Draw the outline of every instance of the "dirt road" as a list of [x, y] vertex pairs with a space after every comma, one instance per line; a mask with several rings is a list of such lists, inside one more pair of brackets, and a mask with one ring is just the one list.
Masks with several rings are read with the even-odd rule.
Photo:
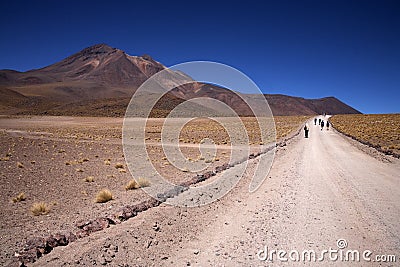
[[[59, 247], [35, 263], [36, 266], [90, 266], [97, 265], [122, 266], [301, 266], [398, 266], [400, 259], [400, 161], [379, 154], [371, 155], [359, 149], [360, 145], [342, 136], [331, 129], [322, 131], [310, 121], [310, 136], [307, 140], [302, 133], [278, 149], [272, 169], [262, 186], [254, 193], [248, 193], [249, 178], [244, 179], [227, 195], [217, 202], [198, 208], [179, 208], [163, 205], [149, 210], [128, 221], [74, 242], [66, 247]], [[265, 260], [265, 249], [287, 251], [280, 257], [288, 259], [286, 263], [278, 259], [278, 253], [273, 254], [273, 261]], [[377, 255], [397, 255], [397, 263], [375, 262]], [[359, 250], [360, 262], [344, 261], [348, 250]], [[301, 261], [304, 250], [316, 251], [315, 262]], [[252, 159], [247, 172], [249, 177], [258, 159]], [[293, 250], [299, 251], [299, 262], [293, 262], [297, 254]], [[318, 263], [323, 254], [324, 259]], [[331, 252], [339, 249], [338, 253]]]

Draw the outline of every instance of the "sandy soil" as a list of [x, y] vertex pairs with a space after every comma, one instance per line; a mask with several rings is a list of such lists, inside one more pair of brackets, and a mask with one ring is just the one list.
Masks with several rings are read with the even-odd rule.
[[[300, 266], [316, 266], [315, 262], [292, 262], [282, 263], [275, 258], [273, 263], [260, 261], [257, 254], [263, 248], [301, 251], [309, 249], [313, 249], [318, 252], [328, 248], [338, 249], [337, 240], [345, 239], [348, 245], [345, 249], [372, 250], [371, 258], [378, 254], [390, 254], [399, 257], [400, 205], [399, 178], [400, 164], [397, 159], [384, 156], [374, 157], [362, 151], [344, 137], [332, 130], [320, 130], [318, 126], [311, 125], [310, 138], [305, 139], [301, 134], [279, 149], [272, 169], [263, 185], [254, 193], [248, 193], [248, 178], [241, 181], [234, 190], [219, 201], [212, 204], [196, 208], [179, 208], [163, 205], [151, 209], [126, 222], [79, 240], [65, 247], [59, 247], [35, 263], [34, 266], [93, 266], [97, 265], [120, 266]], [[319, 263], [325, 266], [396, 266], [396, 263], [359, 262], [348, 263], [339, 260], [335, 262], [326, 259]], [[260, 158], [250, 160], [249, 165], [255, 165]], [[248, 168], [246, 177], [251, 177], [252, 168]], [[227, 170], [234, 174], [235, 168]]]
[[[116, 214], [125, 206], [152, 199], [142, 190], [126, 191], [124, 187], [132, 178], [127, 168], [123, 153], [121, 136], [122, 119], [114, 118], [66, 117], [44, 117], [30, 117], [0, 118], [0, 161], [1, 177], [0, 181], [2, 192], [0, 199], [3, 204], [0, 209], [2, 215], [0, 221], [0, 265], [6, 265], [11, 262], [16, 251], [20, 250], [28, 240], [34, 237], [46, 237], [50, 234], [76, 232], [78, 222]], [[172, 182], [183, 183], [197, 174], [177, 169], [164, 156], [159, 137], [162, 119], [149, 119], [147, 147], [148, 154], [147, 160], [152, 162], [156, 169]], [[230, 149], [228, 145], [218, 144], [216, 155], [201, 155], [197, 145], [188, 139], [195, 137], [199, 140], [199, 135], [193, 135], [189, 131], [182, 135], [181, 150], [188, 159], [205, 163], [209, 166], [203, 172], [210, 170], [229, 161]], [[38, 202], [45, 202], [51, 210], [47, 215], [33, 216], [30, 211], [31, 206]], [[113, 194], [114, 200], [101, 204], [94, 201], [96, 195], [102, 188], [108, 188]], [[14, 203], [12, 199], [22, 192], [26, 195], [26, 200]], [[93, 177], [94, 182], [84, 182], [86, 177]], [[116, 163], [122, 163], [123, 168], [116, 168]]]
[[[255, 193], [248, 193], [248, 185], [255, 167], [260, 158], [250, 160], [246, 175], [229, 194], [212, 204], [194, 208], [180, 208], [163, 205], [152, 208], [125, 222], [76, 241], [65, 247], [58, 247], [31, 266], [267, 266], [316, 266], [315, 262], [280, 262], [275, 255], [274, 262], [261, 261], [256, 254], [262, 249], [303, 250], [312, 249], [318, 252], [330, 248], [337, 249], [337, 239], [346, 239], [348, 249], [369, 250], [373, 252], [371, 258], [378, 254], [400, 255], [399, 223], [400, 205], [399, 178], [400, 160], [374, 152], [332, 130], [322, 130], [311, 124], [310, 138], [306, 139], [299, 135], [278, 149], [272, 169], [267, 179]], [[2, 213], [11, 215], [1, 217], [2, 264], [7, 262], [11, 255], [28, 237], [75, 227], [72, 221], [84, 218], [92, 218], [115, 208], [148, 197], [139, 191], [125, 192], [122, 187], [129, 178], [110, 165], [102, 166], [104, 158], [112, 157], [113, 161], [124, 160], [108, 142], [100, 141], [107, 149], [95, 146], [90, 149], [79, 142], [71, 154], [59, 153], [52, 146], [51, 141], [46, 139], [46, 143], [30, 151], [27, 157], [15, 152], [9, 161], [2, 162], [2, 187], [4, 191]], [[64, 195], [60, 192], [52, 192], [40, 174], [49, 171], [51, 160], [48, 153], [58, 160], [80, 160], [78, 147], [82, 147], [82, 153], [90, 160], [72, 167], [84, 168], [84, 173], [72, 172], [68, 169], [58, 171], [60, 179], [54, 185], [73, 186], [67, 192], [76, 191], [76, 196]], [[89, 171], [96, 171], [102, 186], [108, 185], [118, 197], [114, 200], [105, 204], [93, 203], [93, 194], [100, 188], [81, 182], [82, 177]], [[47, 216], [34, 217], [28, 213], [30, 203], [42, 196], [48, 196], [45, 200], [58, 202]], [[34, 139], [2, 133], [1, 139], [13, 151], [24, 151]], [[396, 266], [396, 263], [361, 262], [357, 263], [333, 262], [326, 259], [321, 264], [325, 266]], [[20, 188], [24, 188], [28, 198], [25, 202], [11, 203], [10, 199], [17, 194]], [[38, 157], [35, 164], [43, 163], [42, 168], [30, 168], [29, 161], [33, 156]], [[241, 166], [237, 166], [224, 172], [233, 176]], [[87, 196], [81, 194], [77, 189], [83, 186], [88, 192]], [[15, 167], [17, 161], [23, 161], [24, 168]], [[21, 176], [15, 176], [16, 170], [21, 171]], [[21, 236], [20, 241], [16, 243], [15, 236]], [[63, 172], [68, 173], [68, 179], [63, 177]], [[21, 177], [32, 176], [32, 181]], [[116, 177], [103, 177], [107, 173]], [[184, 198], [188, 191], [178, 196]], [[10, 181], [10, 174], [17, 177]], [[89, 169], [91, 162], [96, 168]], [[68, 139], [69, 144], [76, 144]], [[220, 174], [212, 179], [218, 179]]]

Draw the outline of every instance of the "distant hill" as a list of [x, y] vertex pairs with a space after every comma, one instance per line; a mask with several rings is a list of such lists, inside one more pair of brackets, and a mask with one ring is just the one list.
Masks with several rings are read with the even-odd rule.
[[[39, 69], [22, 72], [11, 70], [0, 70], [0, 114], [60, 115], [111, 116], [123, 116], [130, 99], [138, 87], [151, 76], [167, 68], [147, 55], [139, 56], [131, 56], [120, 50], [104, 44], [99, 44], [87, 48], [55, 64]], [[201, 97], [210, 97], [221, 101], [233, 108], [240, 115], [251, 116], [251, 112], [239, 95], [227, 89], [208, 84], [194, 82], [174, 89], [159, 101], [151, 115], [156, 117], [164, 116], [177, 105], [189, 99]], [[333, 97], [317, 99], [307, 99], [282, 95], [265, 95], [274, 115], [309, 115], [326, 113], [331, 114], [354, 114], [360, 112]], [[138, 100], [137, 107], [139, 111], [141, 101], [146, 101], [147, 95]], [[203, 109], [198, 105], [193, 105], [193, 109]], [[178, 74], [184, 77], [188, 77], [183, 74]]]
[[344, 103], [334, 97], [326, 97], [318, 99], [306, 99], [298, 97], [289, 96], [277, 94], [267, 94], [265, 96], [267, 100], [274, 115], [278, 116], [281, 115], [300, 115], [329, 114], [360, 114], [359, 111]]

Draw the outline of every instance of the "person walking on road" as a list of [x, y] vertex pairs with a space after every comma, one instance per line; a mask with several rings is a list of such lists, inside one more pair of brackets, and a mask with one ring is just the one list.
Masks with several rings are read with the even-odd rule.
[[305, 138], [308, 138], [309, 128], [308, 123], [306, 123], [304, 127]]
[[316, 117], [314, 120], [314, 125], [316, 125], [317, 119]]
[[330, 124], [328, 120], [326, 123], [327, 130], [329, 130], [329, 129]]
[[324, 122], [325, 121], [321, 120], [321, 125], [320, 123], [321, 127], [321, 131], [322, 131], [324, 126]]
[[319, 126], [321, 123], [321, 119], [319, 119], [318, 122]]

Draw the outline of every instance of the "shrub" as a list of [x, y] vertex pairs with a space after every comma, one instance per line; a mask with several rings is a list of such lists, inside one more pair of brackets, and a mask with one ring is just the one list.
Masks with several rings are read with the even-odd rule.
[[116, 163], [115, 166], [115, 168], [120, 169], [124, 168], [124, 165], [121, 163]]
[[136, 182], [137, 181], [133, 179], [131, 180], [126, 184], [125, 189], [126, 190], [130, 190], [137, 189], [141, 186]]
[[145, 178], [139, 177], [141, 178], [138, 178], [137, 182], [141, 188], [144, 187], [146, 187], [150, 185], [150, 182]]
[[89, 176], [84, 179], [85, 182], [90, 182], [88, 183], [93, 182], [94, 182], [94, 177], [93, 176]]
[[24, 193], [23, 192], [19, 193], [16, 197], [15, 196], [12, 200], [14, 203], [26, 200], [26, 197]]
[[48, 206], [45, 202], [40, 202], [38, 203], [34, 203], [30, 210], [31, 210], [32, 214], [36, 216], [40, 215], [44, 215], [49, 213], [50, 212], [50, 208]]
[[99, 203], [104, 203], [109, 201], [113, 199], [113, 196], [110, 190], [106, 189], [102, 189], [97, 195], [96, 198], [96, 202]]
[[86, 158], [84, 158], [77, 161], [79, 164], [85, 163], [83, 162], [88, 162], [90, 160]]

